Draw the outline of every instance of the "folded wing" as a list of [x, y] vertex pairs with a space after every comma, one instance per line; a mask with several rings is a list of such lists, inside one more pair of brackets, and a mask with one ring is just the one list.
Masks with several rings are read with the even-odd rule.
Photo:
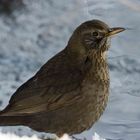
[[71, 104], [79, 99], [80, 99], [80, 92], [81, 88], [80, 86], [84, 76], [84, 73], [82, 73], [80, 66], [76, 66], [76, 64], [72, 64], [72, 63], [64, 52], [63, 50], [62, 52], [61, 52], [51, 59], [39, 70], [35, 76], [30, 79], [20, 87], [17, 90], [10, 99], [9, 104], [1, 114], [4, 115], [16, 115], [31, 114], [41, 112], [46, 112], [64, 107]]

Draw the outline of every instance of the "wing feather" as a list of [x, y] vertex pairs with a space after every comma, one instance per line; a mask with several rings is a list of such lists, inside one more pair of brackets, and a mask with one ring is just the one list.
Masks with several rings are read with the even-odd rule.
[[80, 66], [77, 66], [73, 64], [72, 63], [69, 59], [64, 51], [62, 51], [54, 57], [47, 62], [35, 75], [20, 87], [17, 90], [10, 99], [8, 107], [4, 110], [7, 115], [11, 114], [15, 115], [20, 114], [27, 114], [36, 113], [44, 111], [46, 112], [48, 111], [57, 109], [71, 104], [76, 100], [80, 98], [80, 86], [84, 76], [84, 72], [81, 72]]

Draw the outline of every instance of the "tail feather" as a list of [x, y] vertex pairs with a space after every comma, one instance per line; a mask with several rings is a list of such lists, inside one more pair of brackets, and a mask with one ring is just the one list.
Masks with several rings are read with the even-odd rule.
[[29, 123], [30, 121], [29, 117], [27, 116], [0, 116], [0, 126], [12, 126], [21, 125], [25, 125]]

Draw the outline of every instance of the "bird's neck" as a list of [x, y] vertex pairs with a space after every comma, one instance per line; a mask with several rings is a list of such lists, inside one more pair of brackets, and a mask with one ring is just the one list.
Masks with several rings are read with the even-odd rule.
[[107, 64], [107, 51], [101, 52], [103, 51], [96, 51], [92, 50], [94, 51], [90, 51], [88, 55], [89, 59], [93, 62], [91, 63], [97, 63], [106, 62]]
[[76, 44], [70, 44], [65, 48], [69, 57], [70, 58], [76, 62], [74, 63], [78, 63], [79, 61], [79, 63], [85, 60], [87, 55], [84, 49], [82, 49], [84, 48], [79, 46], [81, 45], [76, 45], [78, 44], [74, 45]]
[[[107, 59], [107, 53], [105, 52], [95, 52], [95, 51], [88, 56], [90, 57], [92, 64], [92, 66], [89, 73], [94, 76], [95, 80], [96, 78], [102, 80], [100, 81], [104, 80], [106, 81], [107, 80], [108, 82], [109, 78], [109, 73]], [[93, 78], [92, 80], [94, 80]]]
[[102, 66], [107, 65], [107, 51], [101, 51], [93, 49], [94, 50], [89, 50], [87, 53], [83, 48], [85, 47], [79, 47], [78, 49], [77, 44], [75, 47], [74, 45], [76, 44], [72, 44], [72, 45], [66, 47], [65, 50], [70, 58], [74, 61], [75, 64], [79, 64], [77, 63], [82, 64], [85, 60], [86, 62], [87, 58], [89, 59], [92, 64], [93, 67], [98, 69], [104, 67]]

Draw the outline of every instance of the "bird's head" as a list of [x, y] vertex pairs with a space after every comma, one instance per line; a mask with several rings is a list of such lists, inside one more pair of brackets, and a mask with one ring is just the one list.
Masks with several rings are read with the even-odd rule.
[[72, 50], [76, 52], [76, 51], [82, 53], [80, 54], [84, 53], [84, 54], [92, 50], [92, 52], [102, 52], [100, 53], [107, 51], [110, 46], [110, 38], [114, 35], [125, 30], [124, 28], [120, 27], [111, 28], [105, 23], [99, 20], [92, 20], [83, 23], [78, 27], [76, 29], [72, 35], [69, 41], [68, 45]]

